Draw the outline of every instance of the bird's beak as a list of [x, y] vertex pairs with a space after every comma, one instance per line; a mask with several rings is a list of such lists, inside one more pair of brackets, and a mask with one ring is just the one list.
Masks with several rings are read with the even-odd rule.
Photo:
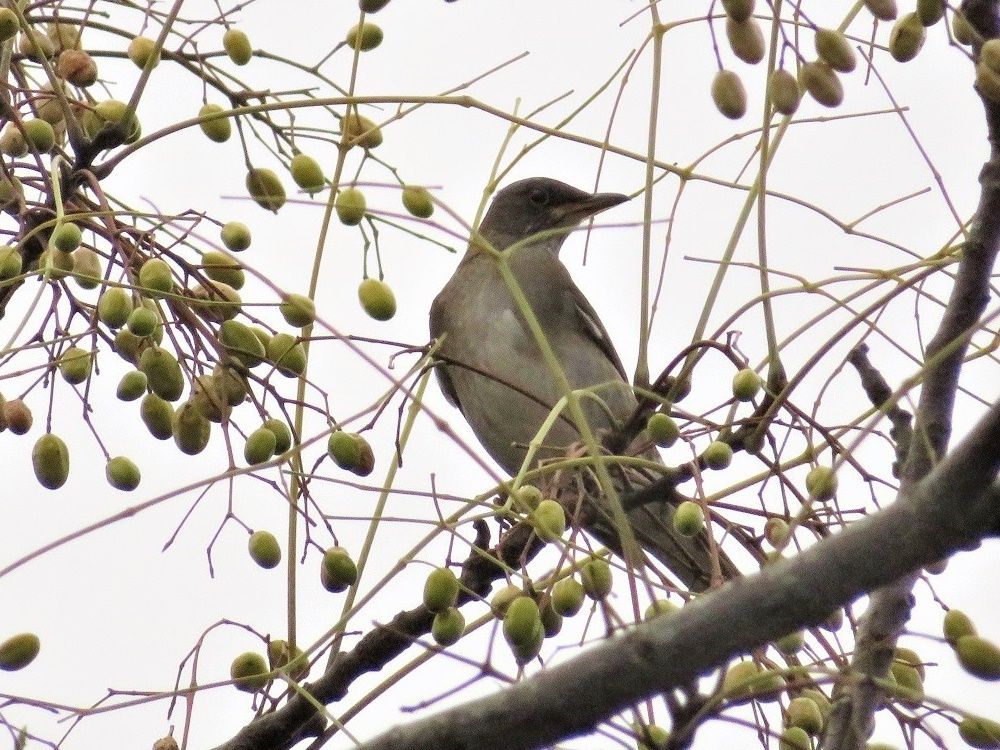
[[629, 200], [629, 196], [616, 193], [596, 193], [576, 202], [564, 204], [553, 209], [559, 224], [573, 226], [587, 218]]

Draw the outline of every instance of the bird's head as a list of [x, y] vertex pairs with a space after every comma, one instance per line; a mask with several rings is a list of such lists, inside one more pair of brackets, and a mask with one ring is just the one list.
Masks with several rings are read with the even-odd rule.
[[551, 178], [533, 177], [512, 183], [497, 193], [480, 225], [480, 234], [499, 251], [533, 235], [541, 235], [540, 240], [557, 253], [567, 233], [585, 219], [628, 200], [628, 196], [615, 193], [601, 193], [591, 194]]

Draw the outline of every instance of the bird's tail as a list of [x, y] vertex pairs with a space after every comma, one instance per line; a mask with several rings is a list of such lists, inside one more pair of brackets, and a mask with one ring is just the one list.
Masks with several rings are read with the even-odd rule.
[[710, 536], [707, 528], [691, 536], [682, 535], [674, 526], [673, 521], [677, 506], [684, 500], [669, 481], [656, 483], [655, 478], [633, 467], [608, 466], [619, 500], [625, 507], [616, 512], [591, 471], [555, 472], [546, 493], [557, 496], [577, 525], [584, 528], [603, 544], [623, 556], [626, 545], [620, 524], [616, 519], [627, 518], [632, 536], [645, 553], [667, 568], [680, 584], [692, 591], [702, 591], [740, 575], [739, 569]]

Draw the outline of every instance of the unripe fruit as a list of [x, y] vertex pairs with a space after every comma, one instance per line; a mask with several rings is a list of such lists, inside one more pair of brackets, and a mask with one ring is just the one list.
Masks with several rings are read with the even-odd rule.
[[647, 432], [651, 440], [659, 446], [665, 448], [669, 447], [675, 443], [680, 434], [679, 428], [674, 420], [667, 414], [660, 412], [656, 412], [649, 417], [646, 427]]
[[654, 724], [644, 725], [634, 723], [632, 727], [636, 734], [637, 740], [636, 750], [664, 750], [668, 747], [668, 743], [670, 738], [669, 731], [664, 728]]
[[37, 656], [40, 650], [40, 641], [37, 635], [33, 633], [21, 633], [11, 637], [0, 643], [0, 669], [7, 671], [17, 671], [29, 665]]
[[544, 635], [544, 637], [553, 637], [561, 631], [563, 622], [562, 616], [553, 609], [550, 601], [545, 601], [540, 608], [541, 619]]
[[974, 635], [966, 635], [959, 638], [954, 645], [960, 664], [968, 673], [985, 680], [993, 681], [1000, 680], [1000, 648], [988, 640]]
[[370, 446], [363, 437], [355, 433], [348, 433], [341, 430], [332, 432], [328, 440], [328, 453], [339, 467], [361, 476], [367, 476], [374, 469], [374, 457]]
[[341, 127], [344, 140], [366, 149], [375, 148], [381, 144], [383, 140], [380, 128], [372, 120], [353, 112], [342, 117]]
[[401, 198], [404, 208], [412, 215], [418, 218], [428, 218], [433, 214], [435, 207], [430, 194], [425, 188], [417, 186], [405, 186], [402, 191]]
[[798, 83], [794, 75], [783, 69], [776, 69], [770, 74], [767, 85], [767, 92], [774, 109], [781, 114], [787, 116], [794, 114], [799, 105], [801, 95], [799, 90]]
[[977, 630], [971, 619], [963, 611], [956, 609], [951, 609], [946, 612], [943, 621], [943, 634], [948, 643], [954, 646], [958, 639], [964, 636], [973, 636], [977, 634]]
[[[981, 57], [981, 61], [975, 65], [975, 87], [980, 94], [987, 99], [995, 103], [1000, 102], [1000, 73], [984, 64]], [[986, 46], [982, 47], [985, 51]]]
[[650, 603], [644, 612], [643, 617], [644, 621], [649, 621], [665, 615], [672, 614], [679, 611], [680, 607], [669, 600], [665, 599], [657, 599]]
[[276, 436], [275, 454], [279, 455], [284, 453], [290, 449], [292, 438], [291, 432], [286, 424], [282, 421], [273, 417], [264, 423], [264, 427], [271, 431]]
[[792, 726], [784, 729], [779, 740], [779, 750], [811, 750], [812, 746], [808, 734], [803, 728]]
[[722, 441], [714, 441], [706, 447], [701, 457], [707, 469], [720, 470], [727, 468], [731, 463], [733, 456], [732, 448], [726, 443]]
[[917, 669], [907, 664], [897, 660], [892, 662], [889, 672], [896, 682], [896, 687], [893, 693], [904, 704], [911, 707], [918, 707], [924, 701], [924, 691], [922, 678]]
[[812, 98], [820, 104], [827, 107], [835, 107], [842, 103], [844, 94], [842, 83], [834, 70], [824, 62], [818, 61], [812, 61], [803, 65], [801, 73], [803, 85]]
[[392, 318], [396, 312], [396, 301], [390, 286], [383, 281], [372, 278], [367, 278], [362, 281], [358, 288], [358, 298], [364, 311], [375, 320], [386, 321]]
[[897, 15], [897, 9], [895, 0], [865, 0], [865, 4], [869, 11], [878, 19], [884, 21], [892, 21], [896, 19]]
[[24, 136], [28, 145], [31, 149], [40, 153], [46, 153], [52, 150], [55, 144], [55, 132], [51, 124], [39, 118], [35, 118], [24, 121], [23, 125], [24, 129]]
[[168, 401], [177, 401], [181, 396], [184, 389], [184, 379], [182, 369], [176, 358], [168, 350], [155, 346], [142, 351], [139, 361], [139, 369], [146, 374], [150, 390], [158, 396]]
[[894, 25], [889, 37], [889, 51], [893, 58], [899, 62], [907, 62], [915, 58], [922, 47], [926, 37], [926, 30], [919, 17], [916, 13], [909, 13], [899, 18]]
[[491, 599], [490, 604], [492, 611], [498, 618], [502, 618], [505, 614], [511, 602], [523, 595], [523, 591], [518, 587], [511, 585], [507, 585], [495, 593]]
[[71, 222], [66, 222], [58, 224], [52, 233], [50, 240], [50, 245], [56, 249], [63, 252], [69, 253], [76, 249], [82, 242], [82, 233], [79, 227], [75, 224]]
[[18, 51], [33, 61], [39, 62], [43, 59], [51, 58], [56, 53], [56, 48], [51, 39], [44, 35], [30, 29], [21, 34], [18, 43]]
[[677, 508], [673, 518], [673, 528], [681, 535], [687, 537], [693, 537], [700, 533], [705, 527], [705, 522], [704, 513], [702, 507], [696, 502], [688, 500], [681, 503]]
[[511, 496], [514, 506], [518, 511], [526, 513], [537, 509], [543, 498], [541, 490], [537, 487], [533, 485], [523, 485], [516, 490]]
[[62, 354], [58, 363], [58, 367], [64, 380], [70, 384], [77, 385], [86, 381], [92, 372], [92, 352], [74, 346], [66, 349]]
[[918, 0], [917, 5], [917, 14], [922, 24], [926, 27], [934, 25], [943, 17], [945, 8], [944, 0]]
[[135, 335], [139, 337], [148, 337], [154, 334], [158, 328], [162, 327], [159, 315], [154, 311], [146, 307], [140, 307], [133, 310], [129, 316], [127, 322], [128, 330]]
[[136, 464], [125, 456], [119, 456], [110, 459], [106, 466], [106, 478], [110, 485], [117, 489], [125, 491], [132, 491], [138, 487], [141, 479], [140, 471]]
[[1000, 73], [1000, 39], [993, 38], [985, 41], [981, 48], [978, 63], [986, 67], [995, 72]]
[[958, 725], [959, 733], [963, 740], [971, 747], [983, 750], [995, 750], [1000, 747], [1000, 723], [983, 717], [975, 716], [965, 716]]
[[762, 61], [765, 53], [765, 45], [762, 30], [755, 19], [749, 18], [743, 21], [736, 21], [730, 17], [726, 21], [726, 30], [728, 41], [733, 52], [738, 58], [751, 65], [756, 65]]
[[125, 374], [120, 381], [118, 385], [116, 394], [119, 399], [125, 401], [133, 401], [143, 396], [146, 392], [148, 383], [146, 374], [138, 370], [134, 370]]
[[290, 377], [296, 377], [301, 375], [306, 371], [307, 357], [304, 345], [298, 338], [286, 333], [277, 333], [269, 342], [267, 348], [268, 359], [273, 362], [280, 373]]
[[217, 251], [208, 251], [203, 254], [202, 261], [203, 272], [211, 280], [225, 284], [237, 290], [241, 289], [245, 283], [245, 274], [239, 262], [224, 253]]
[[564, 578], [554, 584], [551, 596], [551, 606], [560, 616], [568, 617], [575, 615], [582, 607], [586, 593], [582, 584], [573, 578]]
[[268, 682], [268, 668], [263, 656], [252, 652], [246, 652], [237, 657], [231, 664], [230, 673], [235, 688], [244, 692], [254, 693], [264, 688]]
[[147, 67], [156, 67], [160, 60], [160, 51], [156, 46], [156, 42], [152, 39], [142, 36], [138, 36], [132, 39], [127, 49], [127, 56], [138, 68], [143, 69]]
[[566, 518], [565, 511], [559, 502], [552, 499], [545, 499], [540, 502], [537, 509], [532, 512], [531, 517], [532, 524], [538, 537], [545, 542], [551, 542], [560, 538], [566, 529]]
[[805, 646], [805, 633], [802, 631], [795, 631], [782, 637], [775, 641], [775, 645], [779, 652], [785, 655], [792, 655], [799, 652]]
[[223, 40], [223, 46], [225, 51], [234, 64], [239, 65], [245, 65], [250, 61], [253, 52], [251, 44], [247, 36], [243, 31], [234, 28], [230, 28], [224, 33]]
[[9, 177], [0, 173], [0, 207], [8, 206], [15, 201], [23, 198], [23, 185], [17, 177]]
[[[229, 117], [214, 117], [210, 119], [204, 119], [199, 122], [200, 129], [211, 141], [218, 143], [223, 143], [229, 140], [232, 134], [232, 125]], [[200, 108], [198, 114], [201, 119], [227, 111], [222, 106], [212, 103], [207, 103]]]
[[856, 56], [845, 35], [840, 31], [833, 29], [817, 29], [815, 36], [815, 47], [818, 57], [836, 71], [848, 74], [856, 68]]
[[821, 712], [815, 701], [807, 697], [795, 697], [788, 703], [786, 723], [790, 726], [799, 727], [812, 736], [822, 731], [824, 720]]
[[326, 184], [322, 168], [316, 160], [302, 152], [294, 156], [290, 163], [290, 172], [296, 185], [311, 195], [323, 189]]
[[52, 22], [48, 24], [47, 35], [52, 42], [56, 49], [79, 49], [83, 46], [81, 41], [83, 26], [71, 23]]
[[214, 281], [205, 286], [198, 285], [191, 290], [190, 304], [192, 309], [204, 319], [220, 323], [235, 318], [241, 311], [242, 300], [238, 292], [231, 286], [222, 282]]
[[511, 602], [507, 609], [503, 622], [503, 633], [508, 643], [512, 645], [523, 645], [531, 643], [534, 637], [536, 629], [542, 629], [541, 615], [538, 605], [532, 597], [523, 595]]
[[919, 675], [921, 680], [926, 678], [925, 666], [921, 657], [912, 649], [905, 647], [896, 647], [894, 654], [894, 660], [907, 665], [915, 669]]
[[360, 10], [368, 14], [372, 14], [377, 12], [383, 8], [388, 4], [389, 0], [359, 0], [359, 6]]
[[198, 409], [194, 403], [187, 401], [174, 412], [172, 423], [173, 435], [175, 443], [182, 452], [188, 455], [196, 455], [205, 449], [211, 437], [211, 423]]
[[443, 647], [451, 646], [458, 641], [464, 633], [465, 625], [465, 618], [457, 608], [451, 608], [435, 614], [433, 621], [431, 634], [436, 643]]
[[22, 259], [20, 254], [14, 246], [8, 245], [4, 245], [0, 247], [0, 281], [8, 280], [20, 275], [22, 271]]
[[811, 499], [821, 502], [825, 502], [830, 500], [835, 496], [838, 485], [838, 479], [833, 469], [825, 466], [816, 466], [810, 470], [806, 477], [805, 482], [806, 489]]
[[355, 188], [344, 188], [338, 195], [335, 202], [335, 209], [339, 219], [344, 225], [353, 226], [359, 224], [364, 217], [366, 210], [366, 201], [363, 193], [359, 190]]
[[173, 290], [173, 280], [170, 267], [162, 258], [152, 258], [145, 261], [140, 268], [138, 280], [140, 289], [143, 294], [155, 299], [161, 298]]
[[150, 393], [143, 398], [140, 408], [140, 417], [153, 437], [160, 440], [167, 440], [173, 436], [173, 420], [174, 410], [172, 405], [154, 393]]
[[233, 252], [239, 252], [248, 249], [251, 244], [252, 238], [250, 230], [244, 223], [236, 221], [232, 221], [227, 223], [221, 228], [220, 235], [221, 240], [227, 249]]
[[3, 403], [2, 407], [3, 419], [6, 423], [8, 428], [16, 435], [22, 435], [27, 433], [30, 429], [33, 423], [33, 417], [30, 409], [22, 399], [15, 399]]
[[248, 171], [245, 182], [247, 191], [252, 199], [260, 206], [265, 209], [276, 213], [284, 204], [286, 199], [285, 190], [278, 175], [271, 169], [256, 167]]
[[266, 354], [264, 346], [254, 334], [249, 327], [235, 320], [229, 320], [222, 323], [219, 332], [219, 340], [227, 353], [247, 367], [252, 368], [262, 363]]
[[0, 152], [7, 155], [15, 158], [19, 158], [27, 155], [29, 149], [28, 144], [21, 130], [13, 123], [8, 123], [0, 134]]
[[13, 10], [3, 6], [0, 10], [0, 42], [13, 38], [16, 34], [19, 28], [17, 16]]
[[595, 601], [603, 600], [609, 595], [612, 589], [613, 581], [611, 570], [607, 561], [601, 558], [591, 558], [581, 566], [580, 573], [582, 584], [586, 594]]
[[47, 248], [39, 258], [38, 267], [42, 274], [50, 280], [58, 280], [66, 277], [72, 273], [73, 267], [73, 257], [72, 253], [65, 252], [51, 248]]
[[253, 431], [248, 437], [244, 449], [244, 456], [247, 463], [251, 465], [255, 465], [263, 463], [271, 459], [274, 455], [276, 440], [274, 433], [263, 427]]
[[231, 413], [232, 408], [226, 395], [223, 391], [215, 377], [210, 375], [198, 375], [192, 382], [190, 401], [202, 416], [213, 422], [220, 423], [228, 419]]
[[253, 561], [262, 568], [272, 569], [280, 563], [282, 555], [280, 546], [276, 538], [271, 532], [264, 530], [253, 532], [248, 541], [248, 551]]
[[272, 670], [284, 670], [293, 680], [300, 681], [307, 676], [310, 668], [309, 661], [304, 652], [296, 646], [293, 654], [290, 649], [288, 642], [282, 639], [273, 639], [268, 642], [267, 649], [268, 662]]
[[355, 562], [344, 548], [338, 546], [327, 549], [321, 563], [321, 583], [326, 590], [335, 593], [341, 592], [358, 582], [358, 570]]
[[830, 632], [836, 632], [843, 626], [844, 614], [843, 609], [837, 608], [831, 612], [826, 619], [820, 625], [820, 627]]
[[959, 44], [967, 46], [971, 45], [977, 37], [977, 34], [972, 26], [961, 12], [957, 12], [953, 15], [952, 22], [952, 33], [955, 39]]
[[426, 579], [423, 590], [423, 605], [432, 612], [441, 612], [456, 605], [460, 589], [460, 584], [457, 578], [450, 568], [442, 567], [433, 570]]
[[305, 327], [315, 321], [315, 304], [310, 298], [300, 294], [291, 294], [285, 296], [279, 307], [279, 311], [286, 322], [290, 325], [296, 327]]
[[137, 141], [141, 134], [141, 126], [135, 112], [129, 110], [127, 103], [117, 100], [103, 100], [85, 111], [82, 117], [82, 126], [87, 136], [92, 139], [103, 133], [103, 147], [110, 148]]
[[151, 340], [141, 338], [136, 336], [126, 328], [123, 328], [117, 332], [114, 341], [114, 349], [119, 356], [133, 365], [137, 365], [142, 352], [151, 345], [155, 343]]
[[760, 376], [753, 370], [748, 367], [739, 371], [734, 375], [732, 383], [732, 390], [735, 399], [742, 402], [748, 402], [753, 400], [760, 390], [762, 386], [762, 381]]
[[371, 23], [363, 23], [354, 26], [348, 30], [345, 40], [347, 45], [351, 48], [357, 51], [369, 51], [379, 46], [383, 40], [383, 32], [381, 28], [375, 24]]
[[44, 487], [51, 490], [57, 489], [64, 485], [68, 477], [70, 466], [68, 448], [62, 439], [50, 432], [38, 438], [32, 450], [32, 465], [37, 480]]
[[754, 0], [722, 0], [721, 4], [724, 11], [729, 18], [741, 22], [747, 20], [753, 12], [755, 3]]
[[[94, 84], [98, 78], [98, 68], [90, 54], [82, 50], [69, 49], [61, 52], [57, 61], [56, 70], [57, 75], [73, 85], [85, 88]], [[56, 103], [56, 109], [59, 113], [59, 121], [64, 119], [60, 106]], [[39, 116], [42, 117], [40, 104], [39, 109]], [[52, 120], [46, 115], [45, 119]]]
[[711, 89], [712, 98], [718, 110], [726, 117], [730, 119], [739, 119], [746, 113], [747, 101], [745, 89], [738, 75], [730, 70], [720, 70], [714, 77]]
[[747, 660], [729, 666], [723, 679], [722, 689], [729, 699], [735, 701], [744, 700], [750, 697], [765, 701], [775, 700], [780, 689], [784, 685], [784, 681], [779, 673], [762, 670], [755, 662]]
[[73, 253], [73, 270], [72, 275], [79, 286], [84, 289], [94, 289], [101, 284], [103, 273], [100, 256], [92, 249], [88, 247], [79, 247]]

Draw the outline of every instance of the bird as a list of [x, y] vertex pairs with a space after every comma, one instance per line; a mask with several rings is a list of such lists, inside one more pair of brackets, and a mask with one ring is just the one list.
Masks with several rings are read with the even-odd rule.
[[[610, 336], [590, 302], [574, 282], [558, 255], [567, 235], [584, 220], [628, 201], [628, 195], [606, 192], [590, 193], [549, 177], [534, 177], [513, 182], [496, 193], [456, 270], [432, 303], [429, 319], [431, 337], [437, 341], [436, 377], [447, 400], [459, 409], [487, 453], [511, 476], [520, 472], [529, 446], [566, 390], [547, 364], [528, 319], [522, 314], [504, 277], [499, 252], [524, 296], [571, 389], [593, 389], [579, 401], [591, 431], [606, 436], [634, 415], [638, 402]], [[639, 545], [668, 568], [681, 583], [693, 590], [705, 590], [712, 582], [712, 558], [706, 534], [684, 538], [672, 527], [673, 503], [657, 500], [629, 510], [627, 518]], [[541, 461], [565, 456], [568, 449], [582, 440], [576, 423], [564, 410], [545, 434], [535, 458]], [[622, 552], [622, 541], [614, 523], [614, 511], [604, 502], [590, 530], [599, 541]], [[656, 476], [629, 471], [629, 482], [615, 481], [620, 492], [651, 484]], [[656, 449], [648, 446], [642, 456], [660, 462]]]

